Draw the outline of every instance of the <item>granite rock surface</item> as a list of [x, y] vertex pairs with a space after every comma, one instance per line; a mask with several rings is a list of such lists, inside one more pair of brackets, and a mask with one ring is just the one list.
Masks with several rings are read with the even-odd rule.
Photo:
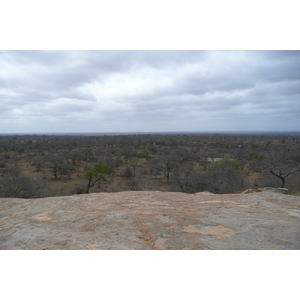
[[246, 249], [300, 249], [300, 197], [276, 193], [266, 190], [262, 192], [239, 194], [216, 195], [207, 192], [192, 194], [150, 191], [131, 191], [115, 193], [102, 193], [33, 199], [24, 199], [4, 198], [0, 199], [0, 249], [69, 249], [125, 249], [132, 250], [171, 249], [175, 250], [194, 249], [218, 249], [223, 250]]

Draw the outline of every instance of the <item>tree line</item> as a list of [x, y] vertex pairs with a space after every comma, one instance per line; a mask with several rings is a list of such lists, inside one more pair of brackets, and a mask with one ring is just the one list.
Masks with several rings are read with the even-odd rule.
[[235, 193], [247, 188], [254, 188], [266, 186], [281, 187], [288, 187], [292, 193], [298, 194], [300, 187], [299, 169], [300, 153], [300, 135], [264, 135], [220, 134], [138, 134], [136, 135], [75, 136], [40, 135], [0, 136], [0, 197], [41, 197], [94, 192], [115, 192], [127, 190], [150, 190], [173, 191], [188, 193], [207, 191], [215, 193]]

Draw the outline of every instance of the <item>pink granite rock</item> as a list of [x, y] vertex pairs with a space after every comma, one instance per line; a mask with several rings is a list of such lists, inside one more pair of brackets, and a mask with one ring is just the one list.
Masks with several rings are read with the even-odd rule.
[[275, 193], [271, 191], [264, 191], [259, 193], [218, 195], [209, 193], [186, 194], [182, 193], [171, 193], [148, 191], [130, 191], [115, 193], [100, 193], [36, 199], [22, 199], [4, 198], [0, 199], [0, 249], [300, 249], [300, 197]]

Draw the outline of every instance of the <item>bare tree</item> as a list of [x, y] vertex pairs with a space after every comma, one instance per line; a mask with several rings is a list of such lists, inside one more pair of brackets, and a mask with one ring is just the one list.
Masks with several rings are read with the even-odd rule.
[[80, 154], [84, 155], [83, 156], [83, 158], [85, 162], [92, 161], [93, 161], [94, 157], [94, 155], [92, 149], [88, 148], [81, 148], [80, 150]]
[[191, 193], [195, 192], [195, 187], [193, 183], [193, 177], [195, 176], [194, 165], [191, 163], [185, 165], [181, 165], [178, 167], [176, 169], [173, 173], [174, 177], [174, 181], [177, 186], [179, 187], [182, 192], [187, 193]]
[[64, 158], [60, 156], [51, 156], [47, 158], [48, 162], [48, 166], [52, 171], [52, 173], [55, 179], [57, 179], [60, 174], [72, 171], [74, 171], [74, 167], [73, 167], [66, 163]]
[[167, 180], [167, 183], [169, 183], [170, 174], [178, 165], [178, 157], [174, 155], [166, 155], [158, 157], [149, 160], [149, 164], [156, 170], [163, 173], [165, 176]]
[[67, 159], [71, 159], [72, 160], [72, 164], [75, 166], [79, 160], [82, 160], [85, 155], [82, 153], [77, 149], [72, 149], [71, 151], [67, 151], [64, 153], [64, 157]]
[[256, 164], [261, 171], [269, 172], [274, 176], [281, 180], [281, 188], [284, 188], [286, 182], [286, 178], [295, 172], [297, 167], [297, 161], [295, 160], [289, 147], [284, 145], [280, 145], [267, 150], [266, 150], [261, 154], [251, 153], [250, 156]]

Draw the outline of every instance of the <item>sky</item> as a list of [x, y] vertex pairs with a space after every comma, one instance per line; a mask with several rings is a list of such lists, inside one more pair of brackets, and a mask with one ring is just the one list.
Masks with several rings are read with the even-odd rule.
[[300, 131], [300, 51], [182, 51], [178, 50], [144, 51], [99, 50], [49, 51], [9, 51], [1, 50], [0, 55], [0, 133], [38, 133], [133, 132], [200, 131]]

